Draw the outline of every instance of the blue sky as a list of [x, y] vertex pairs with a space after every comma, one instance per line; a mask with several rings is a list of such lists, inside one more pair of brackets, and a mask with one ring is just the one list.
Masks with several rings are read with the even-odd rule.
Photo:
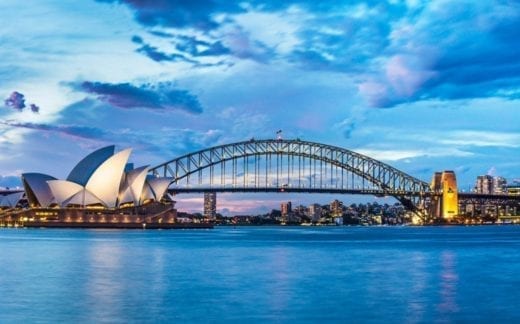
[[[15, 186], [22, 172], [34, 171], [64, 178], [76, 163], [89, 152], [104, 145], [115, 144], [120, 148], [133, 147], [132, 161], [138, 164], [155, 165], [185, 153], [207, 147], [252, 138], [273, 138], [280, 128], [286, 138], [300, 138], [344, 147], [379, 159], [428, 182], [435, 170], [455, 169], [461, 188], [471, 188], [477, 175], [489, 173], [506, 177], [510, 182], [520, 176], [520, 3], [516, 1], [251, 1], [240, 2], [199, 0], [187, 1], [68, 1], [49, 0], [25, 1], [3, 0], [0, 4], [2, 19], [0, 36], [0, 186]], [[306, 203], [313, 200], [329, 201], [330, 196], [221, 195], [219, 208], [234, 213], [277, 207], [282, 199]], [[198, 209], [200, 197], [187, 195], [184, 203], [180, 197], [180, 207]]]

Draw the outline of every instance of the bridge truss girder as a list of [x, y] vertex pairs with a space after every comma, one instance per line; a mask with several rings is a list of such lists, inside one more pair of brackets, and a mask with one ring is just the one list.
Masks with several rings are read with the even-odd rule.
[[[176, 186], [170, 191], [181, 192], [210, 191], [251, 191], [256, 192], [269, 191], [358, 193], [382, 196], [394, 196], [410, 209], [414, 209], [430, 191], [428, 183], [421, 181], [382, 162], [343, 148], [312, 142], [297, 140], [251, 140], [242, 142], [218, 146], [187, 154], [152, 168], [151, 172], [156, 175], [173, 178], [172, 183]], [[204, 177], [210, 183], [203, 184]], [[351, 181], [345, 177], [351, 177]], [[273, 183], [267, 180], [272, 179]]]

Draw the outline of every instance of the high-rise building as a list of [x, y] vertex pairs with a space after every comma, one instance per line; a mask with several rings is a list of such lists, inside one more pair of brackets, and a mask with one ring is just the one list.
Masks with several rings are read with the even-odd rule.
[[282, 224], [286, 224], [292, 211], [292, 205], [290, 201], [289, 202], [281, 203], [281, 208]]
[[217, 200], [216, 193], [214, 192], [205, 192], [204, 195], [204, 217], [205, 217], [211, 220], [215, 220], [216, 216], [216, 204]]
[[507, 191], [507, 183], [506, 179], [500, 176], [483, 175], [477, 177], [475, 188], [475, 192], [481, 194], [505, 194]]
[[292, 205], [290, 201], [289, 202], [281, 203], [281, 214], [285, 216], [292, 212]]
[[307, 216], [311, 218], [311, 221], [316, 222], [321, 218], [321, 211], [322, 213], [321, 206], [318, 204], [312, 204], [308, 206]]
[[336, 199], [330, 203], [330, 208], [331, 216], [334, 217], [339, 217], [343, 215], [343, 202], [340, 201]]
[[493, 192], [493, 177], [489, 175], [483, 175], [477, 177], [475, 188], [475, 192], [479, 194], [492, 194]]
[[503, 194], [507, 193], [507, 180], [504, 178], [500, 176], [495, 176], [497, 177], [493, 177], [493, 193], [496, 194]]

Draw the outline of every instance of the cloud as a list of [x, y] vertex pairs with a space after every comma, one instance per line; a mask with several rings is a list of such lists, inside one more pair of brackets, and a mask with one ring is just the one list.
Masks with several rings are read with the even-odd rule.
[[30, 108], [33, 113], [39, 113], [40, 107], [34, 104], [30, 104]]
[[401, 103], [429, 99], [439, 99], [446, 100], [471, 98], [500, 97], [515, 99], [518, 95], [520, 76], [520, 45], [517, 41], [520, 36], [520, 3], [495, 1], [481, 2], [464, 1], [465, 3], [440, 1], [426, 3], [419, 13], [406, 12], [398, 22], [394, 24], [389, 38], [391, 42], [380, 57], [371, 64], [372, 72], [367, 73], [365, 79], [359, 86], [360, 93], [366, 97], [370, 105], [376, 107], [392, 107]]
[[144, 44], [136, 50], [137, 52], [145, 55], [154, 61], [159, 62], [165, 61], [172, 62], [177, 62], [181, 61], [195, 64], [199, 62], [191, 60], [183, 55], [174, 53], [168, 54], [158, 50], [158, 48], [148, 44]]
[[6, 99], [4, 101], [5, 105], [8, 107], [19, 110], [20, 111], [24, 109], [26, 107], [25, 102], [25, 96], [17, 91], [13, 91], [10, 96]]
[[135, 17], [137, 21], [146, 26], [153, 27], [158, 26], [172, 28], [192, 28], [207, 32], [211, 30], [216, 29], [219, 25], [215, 18], [216, 14], [221, 13], [235, 13], [243, 10], [239, 4], [232, 1], [228, 2], [221, 2], [210, 0], [197, 0], [185, 1], [181, 0], [161, 1], [142, 1], [120, 0], [105, 0], [102, 2], [115, 2], [125, 4], [134, 10]]
[[[185, 62], [195, 65], [206, 66], [223, 65], [201, 62], [200, 59], [227, 55], [236, 59], [246, 59], [264, 63], [283, 60], [305, 70], [321, 70], [351, 75], [357, 84], [359, 93], [366, 98], [369, 107], [393, 107], [402, 103], [434, 99], [446, 100], [471, 98], [500, 97], [511, 99], [519, 98], [520, 49], [520, 3], [516, 1], [464, 1], [460, 2], [440, 1], [414, 2], [407, 1], [318, 3], [303, 0], [279, 1], [260, 0], [249, 3], [204, 0], [192, 1], [162, 1], [150, 2], [123, 0], [108, 0], [126, 5], [134, 11], [137, 21], [151, 30], [150, 34], [163, 39], [171, 39], [174, 47], [166, 52], [136, 36], [132, 40], [140, 46], [138, 51], [157, 62]], [[258, 30], [277, 30], [270, 33]]]
[[85, 92], [93, 95], [99, 100], [115, 107], [126, 109], [131, 109], [138, 108], [156, 110], [181, 110], [193, 113], [201, 113], [203, 109], [197, 97], [186, 90], [180, 90], [171, 82], [164, 82], [155, 84], [133, 85], [129, 83], [120, 83], [116, 84], [108, 83], [84, 81], [84, 82], [70, 84], [75, 90]]
[[51, 132], [55, 132], [74, 137], [77, 137], [87, 139], [99, 139], [107, 137], [107, 132], [99, 128], [77, 125], [53, 125], [47, 124], [31, 123], [12, 121], [0, 121], [0, 124], [12, 127]]
[[[222, 61], [214, 63], [204, 63], [197, 59], [199, 57], [220, 56], [229, 53], [229, 49], [225, 48], [219, 40], [219, 42], [211, 43], [198, 40], [194, 37], [180, 35], [174, 37], [178, 40], [174, 43], [178, 52], [174, 53], [169, 53], [159, 50], [159, 48], [146, 43], [140, 36], [132, 36], [132, 42], [141, 45], [140, 47], [136, 49], [136, 52], [143, 54], [149, 58], [156, 62], [184, 62], [192, 64], [195, 67], [206, 67], [211, 66], [230, 65]], [[175, 36], [167, 36], [171, 38]]]
[[[4, 100], [4, 104], [8, 107], [21, 111], [26, 107], [24, 94], [21, 93], [16, 91], [13, 91], [9, 97]], [[31, 103], [29, 106], [31, 111], [34, 113], [38, 113], [40, 109], [40, 107], [35, 104]]]
[[516, 148], [520, 147], [520, 133], [512, 133], [488, 131], [453, 131], [448, 133], [446, 138], [438, 140], [438, 143], [453, 146], [453, 145], [462, 146], [491, 147], [505, 147]]
[[492, 167], [488, 170], [486, 174], [492, 176], [496, 176], [497, 174], [496, 166], [495, 168], [494, 166]]
[[224, 37], [224, 42], [229, 48], [233, 56], [242, 59], [250, 59], [262, 63], [266, 63], [272, 59], [275, 55], [275, 50], [264, 44], [264, 43], [251, 37], [250, 33], [241, 28], [238, 27], [226, 33]]
[[193, 36], [177, 35], [175, 38], [175, 45], [176, 49], [182, 52], [188, 53], [192, 56], [196, 57], [201, 56], [218, 56], [227, 54], [231, 53], [229, 49], [223, 45], [221, 41], [211, 42], [200, 40]]
[[343, 135], [346, 139], [350, 139], [352, 135], [352, 133], [355, 129], [357, 126], [357, 120], [353, 118], [348, 118], [339, 123], [334, 125], [334, 128], [339, 130], [342, 131]]
[[420, 149], [416, 150], [412, 149], [406, 150], [395, 150], [381, 149], [362, 148], [356, 149], [354, 151], [377, 160], [388, 161], [396, 161], [414, 158], [423, 157], [449, 157], [447, 156], [456, 157], [463, 157], [472, 156], [473, 153], [457, 149], [444, 149], [440, 148], [424, 149]]

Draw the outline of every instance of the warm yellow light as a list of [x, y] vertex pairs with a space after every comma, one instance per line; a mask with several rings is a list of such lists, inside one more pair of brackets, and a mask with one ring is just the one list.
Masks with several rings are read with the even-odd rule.
[[458, 214], [458, 201], [457, 184], [455, 174], [453, 171], [444, 171], [441, 176], [442, 192], [442, 217], [446, 219], [452, 218]]

